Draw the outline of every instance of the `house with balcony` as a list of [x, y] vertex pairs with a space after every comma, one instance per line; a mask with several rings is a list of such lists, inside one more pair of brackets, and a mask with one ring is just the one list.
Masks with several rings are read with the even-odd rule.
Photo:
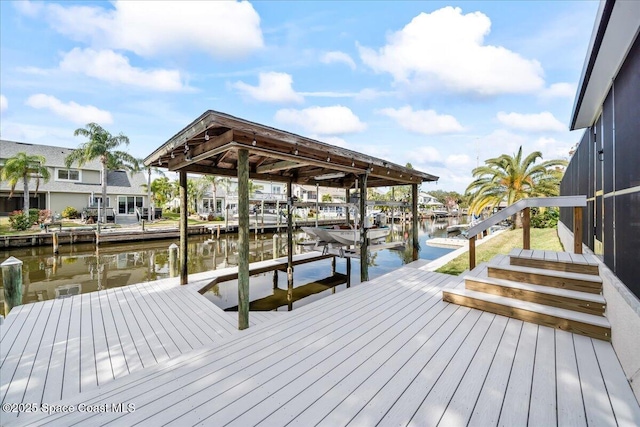
[[[23, 151], [29, 155], [43, 155], [50, 172], [49, 182], [40, 181], [37, 195], [35, 191], [35, 179], [30, 180], [30, 208], [47, 209], [53, 214], [60, 214], [66, 207], [70, 206], [81, 212], [87, 207], [100, 205], [111, 209], [114, 219], [126, 220], [135, 218], [136, 209], [149, 206], [146, 189], [142, 186], [147, 183], [145, 172], [132, 173], [124, 171], [109, 171], [107, 175], [107, 198], [103, 202], [102, 195], [100, 164], [98, 160], [91, 161], [78, 168], [77, 164], [70, 168], [65, 167], [65, 159], [74, 149], [2, 140], [0, 144], [0, 166], [8, 159]], [[17, 185], [11, 198], [9, 183], [2, 181], [0, 185], [0, 214], [5, 216], [16, 210], [21, 210], [23, 206], [22, 184]]]

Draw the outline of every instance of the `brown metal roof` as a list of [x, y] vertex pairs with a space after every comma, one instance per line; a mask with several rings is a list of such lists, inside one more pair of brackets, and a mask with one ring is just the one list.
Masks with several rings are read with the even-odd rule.
[[242, 148], [249, 150], [250, 178], [255, 179], [310, 184], [319, 183], [323, 186], [349, 188], [353, 186], [357, 176], [363, 175], [368, 172], [367, 187], [375, 187], [412, 184], [438, 180], [437, 176], [404, 167], [384, 160], [239, 118], [223, 113], [209, 110], [162, 145], [144, 160], [145, 165], [165, 167], [172, 171], [227, 176], [237, 176], [237, 151]]

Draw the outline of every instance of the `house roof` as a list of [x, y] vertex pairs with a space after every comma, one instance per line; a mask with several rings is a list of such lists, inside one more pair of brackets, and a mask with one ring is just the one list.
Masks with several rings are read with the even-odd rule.
[[[3, 159], [11, 158], [20, 152], [25, 152], [30, 155], [38, 154], [46, 157], [46, 166], [53, 167], [65, 167], [65, 158], [75, 149], [43, 145], [3, 140], [0, 140], [1, 147], [0, 152], [0, 158]], [[99, 160], [93, 160], [83, 165], [82, 170], [94, 170], [98, 171], [101, 169]]]
[[437, 176], [404, 167], [384, 160], [277, 129], [219, 112], [209, 110], [162, 145], [144, 160], [145, 165], [165, 167], [172, 171], [228, 176], [237, 176], [237, 153], [240, 148], [249, 150], [250, 178], [275, 181], [291, 182], [299, 184], [315, 184], [319, 177], [324, 176], [320, 184], [326, 187], [352, 188], [358, 176], [368, 174], [367, 187], [374, 187], [413, 184], [438, 180]]
[[[64, 159], [74, 150], [67, 148], [0, 140], [0, 159], [6, 159], [14, 156], [20, 152], [25, 152], [30, 155], [37, 154], [43, 155], [46, 159], [46, 166], [50, 168], [65, 168]], [[130, 173], [123, 171], [109, 171], [107, 175], [108, 193], [112, 194], [133, 195], [142, 195], [147, 193], [140, 187], [146, 183], [146, 177], [144, 173]], [[47, 192], [88, 193], [99, 193], [101, 189], [101, 184], [77, 183], [66, 181], [57, 181], [52, 173], [51, 179], [46, 183], [40, 182], [39, 191]], [[100, 171], [100, 162], [95, 160], [84, 164], [81, 170], [86, 171]], [[7, 182], [0, 182], [0, 190], [8, 191], [10, 187]], [[15, 190], [21, 191], [21, 184]]]
[[640, 30], [640, 1], [626, 1], [606, 0], [601, 1], [576, 96], [571, 120], [570, 129], [575, 130], [590, 126], [594, 123], [613, 82]]

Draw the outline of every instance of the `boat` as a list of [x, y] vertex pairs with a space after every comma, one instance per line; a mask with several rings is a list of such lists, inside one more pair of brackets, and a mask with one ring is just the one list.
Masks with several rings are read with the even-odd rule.
[[[347, 245], [357, 244], [360, 238], [360, 230], [361, 229], [343, 225], [335, 225], [337, 226], [319, 227], [302, 227], [302, 230], [311, 236], [328, 243], [341, 243]], [[370, 240], [376, 240], [384, 238], [389, 235], [391, 228], [387, 226], [382, 227], [374, 227], [367, 229], [367, 235]]]
[[437, 208], [431, 210], [431, 214], [435, 217], [445, 217], [449, 215], [449, 212], [445, 209], [437, 209]]
[[461, 232], [468, 229], [470, 225], [471, 224], [455, 224], [457, 225], [452, 225], [447, 227], [447, 233], [452, 233]]

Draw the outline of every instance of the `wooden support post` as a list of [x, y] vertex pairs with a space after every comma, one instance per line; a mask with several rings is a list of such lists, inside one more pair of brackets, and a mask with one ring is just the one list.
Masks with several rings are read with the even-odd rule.
[[54, 254], [58, 254], [59, 252], [59, 240], [57, 231], [52, 233], [53, 252]]
[[188, 243], [188, 210], [187, 187], [187, 173], [183, 171], [179, 172], [180, 200], [180, 219], [179, 223], [180, 231], [179, 252], [180, 266], [180, 284], [185, 286], [188, 282], [188, 249], [187, 251]]
[[316, 191], [315, 216], [315, 227], [318, 227], [319, 217], [319, 185], [320, 184], [316, 183]]
[[278, 288], [278, 270], [274, 270], [273, 275], [273, 288], [274, 290]]
[[346, 270], [347, 280], [346, 287], [348, 288], [350, 287], [351, 271], [351, 257], [347, 257], [346, 260]]
[[177, 275], [177, 270], [178, 254], [179, 246], [174, 243], [172, 243], [169, 247], [169, 276], [172, 277], [176, 277]]
[[413, 259], [414, 261], [418, 260], [420, 247], [418, 233], [418, 184], [412, 184], [412, 227], [413, 255]]
[[475, 268], [476, 264], [476, 252], [475, 248], [476, 240], [476, 236], [473, 236], [469, 238], [469, 251], [468, 249], [469, 255], [469, 269], [472, 270]]
[[293, 288], [293, 217], [293, 205], [294, 201], [292, 191], [292, 182], [288, 180], [287, 185], [287, 195], [288, 199], [287, 206], [287, 277], [288, 291], [292, 296]]
[[582, 254], [582, 219], [583, 207], [574, 207], [573, 229], [574, 239], [574, 254]]
[[276, 234], [274, 234], [272, 238], [273, 240], [273, 247], [272, 252], [273, 259], [279, 258], [278, 257], [278, 235]]
[[238, 149], [238, 214], [239, 218], [238, 229], [238, 328], [242, 330], [249, 327], [249, 305], [250, 301], [249, 294], [249, 165], [248, 150], [244, 149]]
[[336, 256], [332, 257], [331, 266], [331, 274], [332, 276], [336, 274]]
[[217, 229], [216, 238], [219, 239], [220, 237], [220, 224], [217, 225]]
[[0, 265], [2, 271], [4, 292], [4, 313], [5, 319], [13, 307], [18, 306], [22, 304], [23, 283], [22, 270], [23, 262], [15, 257], [11, 256]]
[[146, 220], [142, 219], [141, 224], [142, 231], [144, 234], [145, 230], [145, 221]]
[[522, 223], [523, 227], [523, 249], [530, 249], [530, 208], [527, 207], [523, 209]]
[[[348, 206], [345, 206], [346, 213], [345, 211], [346, 224], [349, 225], [350, 223], [350, 207], [347, 205]], [[345, 192], [345, 200], [346, 204], [348, 204], [350, 203], [350, 189], [346, 189]]]
[[359, 178], [360, 180], [360, 245], [360, 249], [361, 283], [369, 280], [368, 269], [368, 248], [366, 220], [366, 207], [367, 185], [367, 173]]

